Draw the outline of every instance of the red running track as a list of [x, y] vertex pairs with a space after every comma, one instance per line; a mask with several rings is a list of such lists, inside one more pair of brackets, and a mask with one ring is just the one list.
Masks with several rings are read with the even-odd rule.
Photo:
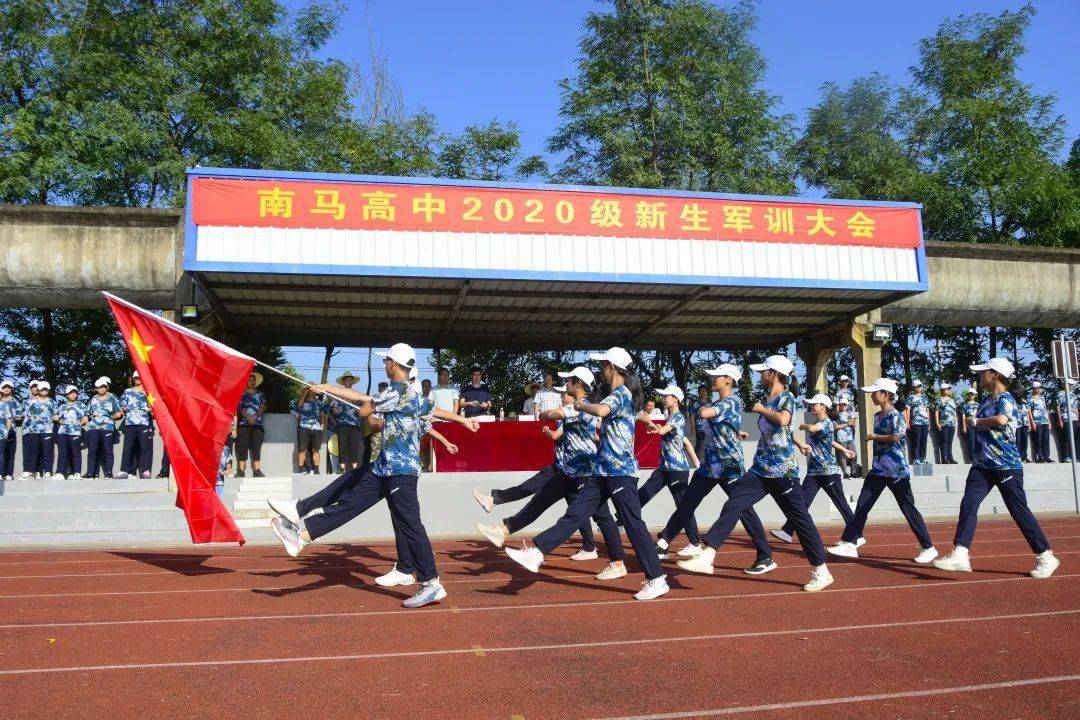
[[[779, 570], [755, 579], [739, 571], [754, 555], [745, 538], [737, 536], [718, 556], [718, 573], [711, 577], [689, 575], [667, 562], [672, 593], [647, 604], [631, 600], [641, 575], [606, 584], [592, 578], [604, 562], [573, 563], [567, 545], [539, 575], [529, 574], [483, 542], [438, 542], [437, 559], [450, 596], [441, 604], [411, 612], [399, 608], [407, 589], [381, 589], [371, 581], [393, 564], [392, 545], [312, 545], [300, 559], [289, 559], [277, 547], [0, 553], [0, 718], [486, 718], [531, 720], [541, 718], [961, 718], [996, 719], [1080, 718], [1080, 517], [1051, 517], [1043, 522], [1063, 565], [1049, 581], [1028, 578], [1032, 554], [1011, 522], [982, 522], [975, 541], [973, 574], [952, 575], [911, 563], [916, 544], [905, 526], [873, 525], [860, 561], [831, 561], [836, 583], [822, 594], [801, 592], [809, 570], [796, 545], [776, 548]], [[940, 549], [948, 549], [953, 526], [937, 523], [931, 527]]]

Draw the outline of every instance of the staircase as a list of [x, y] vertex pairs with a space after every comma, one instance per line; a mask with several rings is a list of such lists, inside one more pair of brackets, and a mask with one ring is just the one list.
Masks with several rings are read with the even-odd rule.
[[235, 500], [232, 506], [232, 515], [239, 528], [267, 528], [274, 515], [267, 503], [267, 499], [291, 499], [293, 495], [293, 482], [292, 477], [258, 477], [240, 477]]

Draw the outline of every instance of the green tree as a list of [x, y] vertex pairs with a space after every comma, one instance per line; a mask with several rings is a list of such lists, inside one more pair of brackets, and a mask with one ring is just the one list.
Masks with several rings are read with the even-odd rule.
[[538, 156], [522, 157], [521, 150], [520, 132], [516, 125], [492, 120], [486, 124], [468, 126], [461, 136], [447, 138], [440, 149], [437, 159], [439, 175], [452, 178], [494, 181], [518, 180], [547, 173], [546, 163]]
[[93, 380], [105, 374], [120, 386], [133, 369], [124, 343], [110, 313], [101, 311], [74, 309], [51, 309], [1, 308], [0, 323], [4, 336], [3, 370], [22, 380], [45, 379], [55, 388], [64, 383], [76, 384], [83, 392], [91, 393]]

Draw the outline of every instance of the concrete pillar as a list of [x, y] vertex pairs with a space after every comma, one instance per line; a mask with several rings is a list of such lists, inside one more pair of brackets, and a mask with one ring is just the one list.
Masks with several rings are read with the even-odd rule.
[[813, 338], [798, 341], [796, 345], [796, 353], [806, 366], [806, 374], [805, 389], [807, 398], [818, 393], [829, 394], [827, 378], [827, 368], [835, 353], [840, 346], [835, 338], [829, 336], [825, 337]]
[[[852, 350], [856, 364], [859, 386], [867, 385], [882, 376], [882, 357], [881, 344], [872, 340], [873, 323], [878, 322], [878, 310], [856, 318], [852, 325], [849, 344]], [[867, 449], [867, 439], [872, 432], [874, 407], [867, 393], [863, 393], [856, 387], [856, 402], [860, 416], [859, 431], [859, 457], [866, 471], [870, 465]]]

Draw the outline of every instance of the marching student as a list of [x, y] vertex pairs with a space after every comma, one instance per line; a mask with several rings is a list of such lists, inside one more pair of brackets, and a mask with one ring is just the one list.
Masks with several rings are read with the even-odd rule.
[[683, 569], [696, 573], [713, 574], [716, 551], [728, 538], [742, 514], [767, 495], [771, 495], [789, 521], [793, 522], [800, 542], [813, 569], [810, 581], [802, 587], [809, 592], [819, 591], [832, 584], [833, 578], [827, 567], [824, 546], [819, 533], [808, 512], [798, 482], [798, 466], [794, 454], [792, 419], [795, 409], [794, 395], [788, 390], [789, 378], [793, 389], [797, 392], [797, 385], [792, 377], [793, 363], [782, 355], [772, 355], [761, 364], [751, 365], [751, 369], [760, 374], [762, 387], [769, 394], [766, 403], [756, 402], [752, 410], [759, 415], [758, 424], [761, 436], [751, 469], [742, 475], [731, 487], [731, 494], [718, 519], [703, 538], [705, 546], [699, 555], [676, 563]]
[[106, 376], [101, 376], [95, 383], [95, 394], [87, 404], [88, 423], [85, 425], [88, 451], [86, 472], [83, 479], [92, 479], [97, 477], [99, 469], [103, 470], [104, 477], [113, 478], [114, 454], [113, 448], [116, 429], [116, 421], [124, 416], [115, 396], [108, 391], [112, 380]]
[[1015, 444], [1015, 433], [1018, 422], [1015, 399], [1009, 390], [1010, 381], [1015, 375], [1014, 365], [1005, 358], [995, 357], [982, 364], [971, 365], [969, 369], [979, 374], [979, 385], [990, 394], [979, 407], [972, 429], [976, 435], [976, 452], [967, 478], [952, 553], [934, 562], [936, 568], [950, 571], [971, 572], [969, 553], [975, 532], [979, 507], [992, 488], [997, 487], [1009, 512], [1036, 556], [1036, 567], [1029, 572], [1032, 577], [1042, 579], [1050, 577], [1060, 564], [1038, 522], [1028, 505], [1023, 485], [1023, 466]]
[[56, 403], [47, 396], [51, 386], [47, 381], [36, 381], [31, 388], [31, 396], [24, 408], [23, 443], [23, 479], [37, 478], [48, 479], [52, 477], [53, 457], [52, 432]]
[[593, 476], [587, 479], [561, 519], [553, 526], [536, 537], [533, 547], [524, 549], [506, 548], [507, 555], [531, 572], [538, 572], [546, 554], [563, 543], [609, 499], [614, 503], [646, 578], [642, 588], [634, 597], [639, 600], [655, 599], [670, 591], [652, 539], [641, 517], [637, 491], [638, 462], [634, 453], [636, 419], [642, 408], [643, 399], [640, 381], [632, 368], [632, 358], [628, 352], [618, 347], [613, 347], [600, 355], [590, 355], [590, 359], [600, 363], [602, 380], [610, 391], [598, 404], [590, 403], [583, 398], [576, 401], [572, 407], [579, 412], [601, 418], [600, 445]]
[[[691, 479], [689, 487], [665, 527], [657, 536], [657, 548], [660, 559], [666, 559], [670, 543], [683, 529], [689, 527], [692, 514], [714, 487], [720, 486], [729, 496], [732, 492], [732, 486], [745, 472], [741, 440], [749, 436], [741, 430], [742, 402], [735, 388], [742, 375], [741, 369], [731, 364], [723, 364], [716, 368], [704, 371], [712, 378], [712, 390], [718, 393], [718, 401], [699, 408], [698, 415], [704, 423], [704, 441], [703, 460]], [[763, 574], [777, 568], [762, 524], [753, 507], [748, 507], [739, 518], [757, 551], [754, 563], [743, 571], [749, 574]], [[682, 557], [694, 557], [704, 549], [699, 542], [690, 544], [675, 553]]]
[[272, 529], [290, 556], [297, 556], [305, 546], [344, 524], [373, 506], [385, 496], [396, 525], [408, 547], [420, 585], [416, 593], [401, 604], [407, 608], [418, 608], [445, 598], [446, 590], [440, 583], [432, 547], [420, 516], [417, 488], [420, 471], [420, 437], [425, 428], [423, 417], [429, 407], [410, 381], [416, 362], [415, 351], [408, 344], [398, 343], [382, 354], [389, 383], [387, 390], [375, 397], [364, 395], [354, 390], [319, 384], [310, 389], [317, 394], [329, 394], [350, 402], [370, 404], [365, 406], [365, 412], [378, 411], [382, 416], [383, 426], [379, 455], [334, 505], [322, 508], [324, 512], [303, 517], [275, 517], [271, 523]]
[[974, 388], [968, 388], [965, 392], [965, 400], [961, 408], [961, 432], [964, 442], [964, 446], [967, 450], [969, 460], [974, 457], [974, 453], [975, 435], [973, 431], [973, 423], [979, 407], [978, 394]]
[[86, 405], [78, 401], [78, 389], [73, 385], [68, 385], [64, 391], [65, 401], [57, 407], [54, 418], [58, 425], [58, 453], [57, 474], [64, 479], [78, 479], [82, 473], [81, 448], [82, 427], [87, 423], [87, 412]]
[[836, 458], [842, 472], [842, 477], [846, 479], [852, 477], [856, 472], [858, 460], [855, 438], [855, 429], [858, 423], [858, 413], [854, 408], [848, 396], [838, 394], [834, 402], [836, 409], [836, 418], [834, 422], [836, 441], [846, 450], [851, 451], [851, 455], [844, 453], [838, 453]]
[[1034, 463], [1046, 463], [1051, 462], [1050, 453], [1050, 416], [1048, 404], [1041, 382], [1035, 380], [1032, 384], [1032, 390], [1029, 400], [1031, 416], [1034, 427], [1031, 440]]
[[[559, 408], [543, 411], [539, 419], [559, 422], [559, 428], [553, 435], [556, 440], [556, 461], [539, 473], [547, 479], [529, 501], [519, 512], [493, 527], [477, 523], [478, 530], [497, 547], [503, 547], [508, 537], [531, 524], [546, 510], [560, 500], [565, 499], [570, 507], [594, 473], [597, 453], [595, 438], [600, 425], [599, 418], [576, 410], [573, 404], [589, 395], [595, 382], [594, 374], [585, 367], [577, 367], [568, 373], [558, 373], [567, 382], [562, 388], [564, 404]], [[606, 542], [609, 564], [596, 577], [601, 580], [612, 580], [626, 576], [625, 554], [618, 527], [606, 501], [599, 504], [592, 518], [600, 528]], [[572, 559], [595, 559], [598, 555], [593, 540], [590, 554], [580, 550]], [[580, 527], [583, 538], [592, 536], [590, 521], [586, 520]]]
[[[853, 514], [844, 494], [840, 469], [836, 459], [838, 452], [850, 459], [854, 457], [854, 453], [835, 441], [835, 427], [833, 421], [827, 416], [832, 404], [831, 398], [823, 394], [818, 394], [806, 401], [809, 411], [816, 417], [816, 423], [800, 423], [798, 429], [806, 432], [808, 442], [801, 442], [796, 435], [793, 442], [808, 459], [807, 472], [801, 487], [807, 512], [819, 490], [824, 490], [841, 515], [845, 523], [850, 522]], [[772, 530], [772, 535], [788, 543], [792, 542], [797, 526], [789, 519], [782, 528]], [[865, 539], [860, 537], [856, 542], [857, 546], [864, 544]]]
[[16, 426], [22, 417], [22, 404], [14, 394], [15, 385], [13, 380], [5, 377], [0, 383], [0, 439], [0, 479], [11, 482], [14, 471], [14, 460], [17, 442]]
[[862, 535], [868, 515], [886, 487], [892, 492], [901, 511], [922, 548], [913, 561], [926, 565], [938, 556], [921, 514], [915, 506], [910, 479], [910, 468], [904, 446], [905, 428], [904, 418], [894, 406], [898, 398], [898, 385], [893, 379], [881, 378], [874, 383], [861, 389], [871, 394], [871, 400], [881, 409], [874, 416], [873, 433], [866, 439], [873, 447], [873, 465], [863, 484], [853, 517], [847, 524], [838, 544], [829, 548], [829, 553], [843, 557], [858, 558], [857, 541]]
[[249, 456], [253, 469], [253, 477], [264, 477], [261, 467], [261, 450], [265, 435], [263, 424], [263, 418], [267, 405], [265, 394], [258, 390], [264, 379], [260, 372], [251, 372], [245, 390], [238, 403], [237, 420], [237, 435], [235, 453], [235, 477], [245, 477]]
[[[661, 436], [660, 463], [638, 490], [639, 504], [643, 508], [663, 487], [667, 487], [677, 507], [682, 501], [688, 487], [691, 461], [695, 468], [701, 464], [692, 445], [686, 437], [686, 421], [679, 404], [684, 398], [684, 392], [672, 383], [666, 387], [657, 389], [657, 393], [663, 398], [666, 423], [662, 426], [655, 425], [651, 421], [647, 423], [647, 433]], [[691, 510], [684, 527], [690, 547], [697, 548], [701, 545], [696, 518]]]
[[[542, 433], [555, 442], [555, 460], [521, 484], [507, 489], [492, 489], [490, 496], [474, 489], [473, 497], [485, 512], [491, 513], [495, 506], [534, 496], [555, 480], [555, 483], [544, 496], [528, 504], [500, 525], [488, 526], [478, 523], [477, 528], [497, 547], [502, 547], [507, 536], [529, 525], [545, 510], [566, 495], [557, 493], [556, 489], [569, 483], [558, 483], [557, 478], [560, 474], [571, 479], [591, 475], [592, 462], [587, 456], [596, 454], [595, 437], [600, 422], [591, 416], [583, 415], [569, 407], [580, 397], [590, 394], [595, 379], [593, 373], [584, 367], [578, 367], [567, 373], [558, 373], [566, 381], [566, 385], [556, 388], [561, 394], [562, 405], [558, 414], [544, 409], [537, 419], [559, 423], [555, 431], [545, 425], [541, 428]], [[578, 531], [582, 538], [582, 548], [569, 558], [575, 561], [597, 560], [598, 556], [591, 520], [583, 524]], [[606, 503], [596, 513], [603, 519], [610, 518], [616, 539], [619, 532]]]
[[929, 427], [929, 400], [924, 391], [922, 380], [916, 379], [912, 384], [913, 392], [907, 399], [904, 418], [909, 428], [908, 433], [913, 464], [926, 464], [926, 452]]
[[938, 432], [939, 448], [942, 464], [956, 464], [953, 454], [953, 443], [957, 421], [957, 411], [956, 402], [953, 396], [952, 384], [942, 382], [939, 387], [939, 394], [934, 413], [934, 420]]
[[124, 443], [121, 459], [121, 472], [117, 473], [117, 479], [125, 479], [131, 476], [147, 479], [151, 477], [150, 469], [152, 465], [153, 441], [153, 430], [150, 419], [151, 409], [138, 372], [134, 371], [131, 377], [132, 386], [124, 390], [118, 401], [120, 407], [124, 414], [121, 431]]

